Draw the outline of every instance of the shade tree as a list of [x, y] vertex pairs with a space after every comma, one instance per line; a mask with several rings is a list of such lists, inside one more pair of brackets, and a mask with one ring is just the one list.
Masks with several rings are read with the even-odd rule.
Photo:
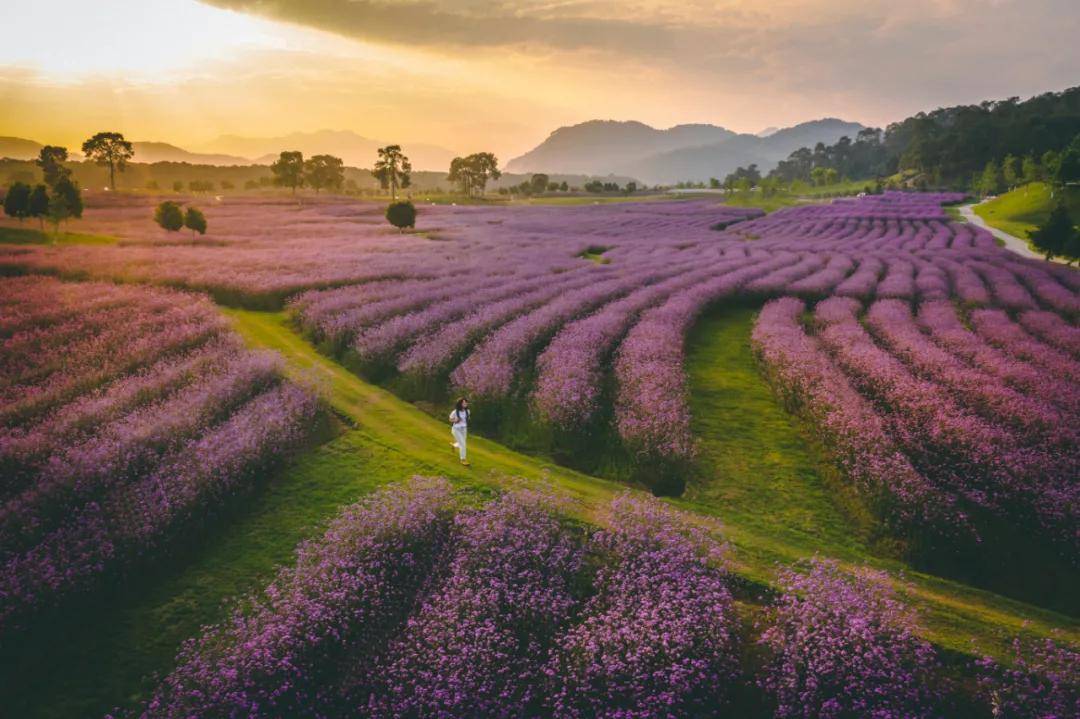
[[408, 157], [404, 155], [400, 145], [389, 145], [378, 150], [378, 157], [372, 171], [373, 176], [378, 180], [382, 189], [391, 191], [391, 197], [396, 200], [397, 189], [410, 187], [412, 166]]
[[127, 163], [134, 155], [132, 144], [126, 140], [122, 134], [117, 132], [99, 132], [84, 142], [82, 146], [82, 150], [86, 157], [99, 165], [109, 167], [110, 189], [116, 189], [115, 175], [117, 171], [123, 172]]
[[315, 189], [317, 194], [323, 189], [336, 190], [341, 189], [344, 179], [344, 168], [342, 159], [328, 154], [314, 155], [303, 163], [303, 174], [306, 184]]
[[271, 166], [274, 186], [290, 187], [294, 195], [298, 187], [302, 187], [305, 181], [303, 153], [299, 151], [282, 151], [277, 159]]

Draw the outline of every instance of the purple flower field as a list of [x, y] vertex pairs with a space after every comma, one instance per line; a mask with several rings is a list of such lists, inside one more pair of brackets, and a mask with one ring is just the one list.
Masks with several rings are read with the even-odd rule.
[[182, 534], [198, 528], [220, 505], [257, 482], [262, 471], [304, 440], [317, 408], [312, 394], [284, 380], [275, 355], [245, 350], [207, 299], [176, 291], [95, 283], [67, 283], [44, 277], [25, 277], [0, 282], [0, 341], [3, 345], [0, 373], [0, 477], [0, 637], [45, 610], [73, 602], [109, 577], [158, 558]]
[[[919, 619], [898, 599], [886, 573], [845, 569], [833, 561], [815, 559], [780, 576], [780, 593], [753, 628], [740, 621], [727, 568], [727, 548], [715, 539], [716, 527], [653, 500], [620, 495], [608, 504], [600, 529], [585, 530], [568, 522], [561, 501], [544, 492], [517, 488], [479, 508], [461, 509], [445, 480], [415, 477], [344, 509], [322, 537], [301, 545], [295, 562], [224, 621], [188, 642], [149, 700], [130, 717], [236, 716], [389, 717], [721, 717], [749, 710], [782, 718], [945, 717], [957, 691], [934, 647], [917, 636]], [[982, 659], [970, 667], [980, 678], [974, 694], [987, 716], [1052, 718], [1071, 716], [1077, 700], [1076, 652], [1066, 645], [1048, 639], [1031, 649], [1017, 645], [1017, 661], [1008, 667]], [[753, 644], [762, 659], [746, 664]]]
[[[123, 196], [98, 198], [84, 229], [120, 235], [119, 245], [0, 246], [0, 271], [33, 274], [0, 280], [0, 644], [60, 610], [76, 609], [114, 581], [166, 560], [306, 442], [321, 410], [312, 393], [285, 379], [280, 357], [244, 348], [212, 302], [276, 310], [323, 353], [412, 401], [469, 395], [484, 434], [506, 416], [544, 438], [558, 461], [591, 442], [634, 469], [629, 479], [662, 495], [700, 467], [701, 445], [693, 430], [686, 341], [698, 320], [720, 306], [750, 306], [757, 315], [748, 349], [776, 398], [807, 427], [898, 558], [978, 559], [1001, 538], [1021, 537], [1057, 567], [1075, 567], [1080, 551], [1080, 275], [1073, 268], [1020, 258], [972, 225], [952, 221], [943, 207], [959, 195], [888, 193], [762, 213], [701, 200], [558, 207], [422, 206], [419, 231], [396, 233], [364, 204], [319, 198], [292, 201], [233, 197], [209, 210], [212, 235], [168, 241], [145, 227], [145, 201]], [[962, 668], [968, 685], [955, 687], [956, 667], [927, 642], [897, 577], [820, 558], [780, 570], [778, 581], [747, 587], [712, 521], [635, 493], [604, 501], [586, 525], [564, 497], [535, 490], [490, 491], [502, 479], [486, 476], [463, 502], [447, 480], [415, 478], [348, 507], [267, 584], [189, 640], [139, 711], [148, 717], [690, 717], [727, 715], [848, 718], [945, 717], [957, 692], [982, 704], [982, 716], [1059, 718], [1077, 714], [1076, 651], [1067, 641], [1018, 642], [1014, 660]]]

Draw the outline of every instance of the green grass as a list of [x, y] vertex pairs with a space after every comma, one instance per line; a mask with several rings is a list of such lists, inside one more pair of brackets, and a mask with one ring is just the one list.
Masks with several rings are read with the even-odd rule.
[[846, 496], [832, 468], [814, 444], [809, 431], [779, 405], [757, 369], [749, 341], [756, 310], [745, 307], [727, 307], [701, 320], [689, 339], [687, 370], [693, 390], [692, 401], [693, 430], [700, 443], [700, 456], [694, 478], [688, 484], [686, 498], [723, 509], [725, 520], [752, 529], [757, 533], [782, 539], [787, 544], [808, 554], [825, 548], [831, 554], [863, 559], [869, 553], [864, 543], [873, 523], [858, 501]]
[[[1050, 212], [1061, 197], [1062, 189], [1054, 190], [1046, 183], [1037, 182], [1024, 185], [984, 203], [975, 206], [973, 211], [988, 224], [1021, 239], [1027, 241], [1030, 233], [1048, 218]], [[1080, 216], [1080, 190], [1065, 191], [1066, 206], [1075, 222]]]
[[[5, 667], [0, 702], [13, 717], [96, 716], [117, 704], [134, 702], [153, 684], [149, 674], [167, 671], [178, 645], [203, 625], [226, 617], [230, 601], [265, 585], [280, 564], [289, 562], [297, 542], [318, 532], [340, 507], [385, 484], [417, 473], [447, 475], [463, 493], [487, 495], [495, 488], [530, 481], [547, 482], [569, 497], [573, 514], [589, 522], [601, 521], [601, 509], [624, 487], [515, 452], [482, 437], [470, 437], [471, 469], [460, 466], [449, 444], [448, 426], [384, 389], [364, 381], [324, 355], [290, 328], [284, 314], [224, 309], [249, 344], [280, 351], [292, 376], [317, 388], [347, 429], [330, 441], [305, 452], [250, 499], [219, 520], [209, 534], [176, 557], [120, 586], [89, 608], [25, 637], [26, 648], [3, 647], [8, 656], [20, 656], [19, 667]], [[1058, 627], [1072, 640], [1080, 640], [1075, 620], [953, 582], [922, 574], [877, 554], [866, 541], [865, 517], [835, 487], [806, 430], [773, 403], [767, 387], [754, 370], [748, 339], [754, 311], [734, 308], [709, 317], [691, 337], [689, 363], [696, 429], [702, 436], [703, 455], [688, 496], [675, 504], [722, 520], [724, 538], [732, 545], [734, 570], [750, 582], [769, 583], [778, 567], [818, 553], [855, 564], [869, 563], [892, 572], [904, 597], [920, 612], [927, 637], [952, 651], [970, 652], [972, 639], [980, 650], [1004, 654], [1006, 636], [1022, 630], [1041, 636]]]
[[117, 243], [117, 238], [103, 235], [62, 231], [54, 234], [50, 231], [44, 231], [30, 227], [0, 226], [0, 244], [58, 244], [62, 245], [75, 244], [113, 244]]

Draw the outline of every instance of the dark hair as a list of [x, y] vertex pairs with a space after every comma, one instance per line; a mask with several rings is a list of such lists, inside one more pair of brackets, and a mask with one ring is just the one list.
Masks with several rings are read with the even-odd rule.
[[456, 401], [455, 408], [458, 412], [464, 409], [462, 405], [463, 403], [468, 401], [466, 397], [459, 397]]

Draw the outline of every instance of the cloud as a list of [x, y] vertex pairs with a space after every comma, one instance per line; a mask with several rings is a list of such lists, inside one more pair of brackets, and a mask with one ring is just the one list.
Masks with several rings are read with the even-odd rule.
[[696, 91], [710, 86], [719, 97], [746, 96], [758, 89], [764, 101], [791, 95], [860, 99], [872, 107], [917, 109], [927, 104], [966, 101], [1005, 94], [1027, 94], [1065, 86], [1080, 78], [1080, 5], [1074, 0], [780, 0], [765, 3], [736, 0], [521, 0], [514, 2], [480, 0], [205, 0], [217, 6], [312, 27], [360, 40], [498, 62], [498, 49], [532, 56], [539, 72], [606, 65], [665, 68], [673, 88], [692, 85]]

